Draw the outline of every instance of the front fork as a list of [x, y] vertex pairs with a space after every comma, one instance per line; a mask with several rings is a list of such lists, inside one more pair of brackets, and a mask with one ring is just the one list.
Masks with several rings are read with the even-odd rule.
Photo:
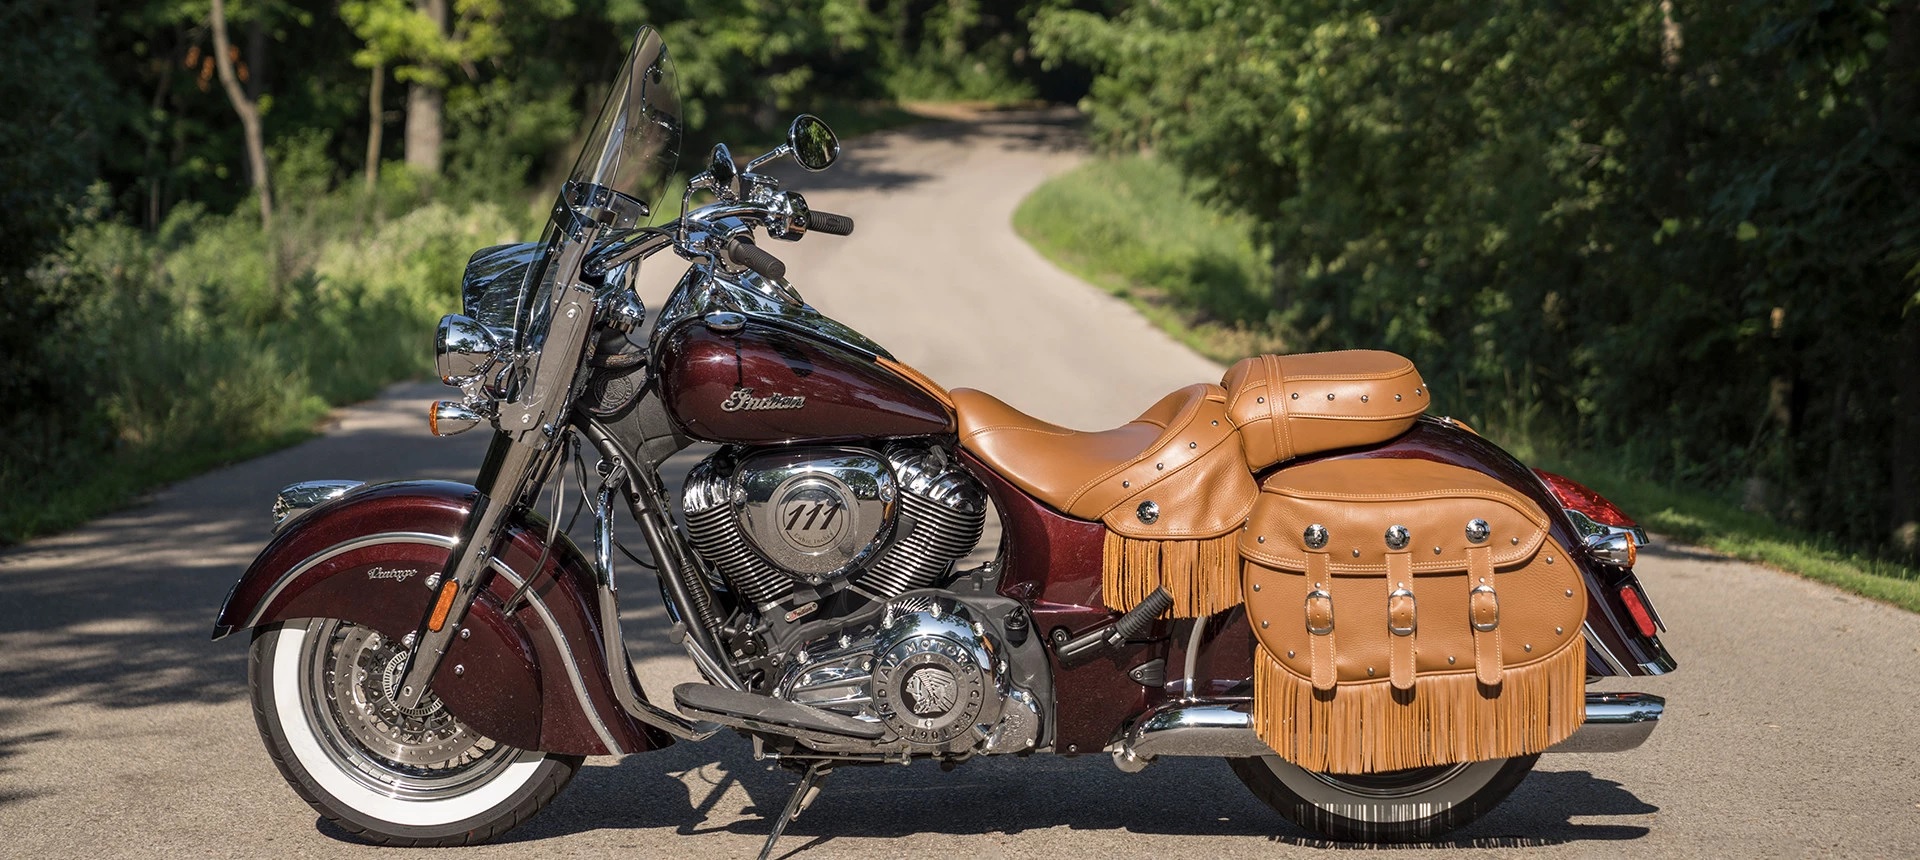
[[[619, 621], [617, 590], [612, 569], [612, 494], [619, 487], [659, 569], [662, 595], [670, 613], [685, 624], [684, 646], [708, 682], [734, 689], [744, 688], [722, 658], [711, 594], [677, 538], [655, 464], [637, 462], [598, 421], [585, 420], [574, 427], [600, 454], [602, 484], [596, 495], [595, 560], [602, 643], [612, 686], [623, 708], [636, 719], [683, 739], [702, 740], [718, 729], [711, 724], [690, 722], [649, 702], [634, 680]], [[510, 434], [496, 434], [476, 485], [481, 489], [431, 608], [407, 641], [409, 662], [396, 697], [404, 707], [417, 707], [479, 588], [485, 587], [491, 553], [509, 513], [526, 500], [520, 498], [556, 466], [564, 446], [554, 445], [542, 452], [513, 443]]]

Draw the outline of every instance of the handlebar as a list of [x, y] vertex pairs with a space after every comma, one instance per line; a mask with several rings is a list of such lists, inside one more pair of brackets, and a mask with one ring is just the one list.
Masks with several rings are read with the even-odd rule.
[[[607, 271], [638, 259], [643, 259], [676, 243], [683, 234], [683, 226], [706, 230], [711, 224], [727, 219], [736, 219], [752, 226], [766, 226], [771, 214], [764, 205], [744, 202], [725, 202], [708, 205], [688, 213], [682, 220], [651, 228], [644, 228], [590, 252], [582, 273], [593, 278], [602, 277]], [[736, 237], [727, 239], [720, 248], [714, 249], [722, 258], [773, 279], [784, 278], [785, 263], [751, 243], [751, 239]], [[850, 217], [814, 210], [808, 216], [808, 229], [824, 233], [843, 236], [851, 235], [855, 224]], [[682, 253], [702, 253], [696, 250], [683, 249]]]
[[723, 249], [724, 256], [730, 261], [747, 268], [765, 277], [775, 280], [780, 280], [784, 278], [786, 270], [785, 264], [768, 252], [761, 249], [750, 240], [743, 237], [734, 237], [727, 239]]
[[822, 211], [817, 209], [810, 211], [808, 218], [808, 229], [815, 231], [842, 236], [848, 236], [852, 234], [854, 229], [854, 221], [850, 217]]

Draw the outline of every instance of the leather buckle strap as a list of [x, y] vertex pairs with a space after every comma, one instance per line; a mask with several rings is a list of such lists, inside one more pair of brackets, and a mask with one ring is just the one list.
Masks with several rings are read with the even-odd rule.
[[1474, 583], [1469, 595], [1469, 619], [1473, 632], [1476, 674], [1480, 683], [1489, 686], [1499, 686], [1504, 675], [1499, 618], [1498, 596], [1495, 589], [1491, 547], [1477, 546], [1468, 548], [1469, 581]]
[[1486, 633], [1495, 631], [1498, 627], [1499, 613], [1497, 595], [1492, 585], [1476, 585], [1470, 592], [1470, 614], [1472, 627], [1477, 632]]
[[1394, 586], [1388, 597], [1387, 618], [1390, 635], [1389, 656], [1390, 681], [1394, 688], [1403, 690], [1412, 689], [1415, 678], [1415, 640], [1417, 603], [1410, 587], [1413, 581], [1410, 553], [1404, 552], [1392, 552], [1387, 555], [1389, 577], [1388, 582]]
[[1334, 632], [1332, 599], [1328, 592], [1316, 586], [1306, 597], [1305, 607], [1307, 632], [1316, 636], [1328, 636]]
[[1417, 628], [1416, 613], [1416, 603], [1413, 593], [1402, 583], [1401, 586], [1389, 594], [1388, 603], [1388, 626], [1390, 633], [1398, 637], [1412, 636]]
[[1325, 588], [1331, 579], [1329, 557], [1327, 553], [1310, 553], [1308, 561], [1308, 575], [1314, 583], [1305, 600], [1305, 621], [1309, 634], [1308, 648], [1311, 666], [1311, 680], [1315, 690], [1328, 691], [1333, 690], [1337, 681], [1335, 660], [1333, 603], [1331, 595]]

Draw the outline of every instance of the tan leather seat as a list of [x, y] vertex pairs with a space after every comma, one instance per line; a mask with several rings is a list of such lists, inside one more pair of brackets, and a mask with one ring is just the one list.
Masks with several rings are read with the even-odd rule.
[[[1164, 397], [1131, 422], [1113, 429], [1093, 432], [1065, 428], [1031, 417], [980, 390], [952, 389], [961, 445], [1009, 480], [1048, 505], [1082, 519], [1105, 519], [1110, 527], [1134, 537], [1165, 539], [1216, 535], [1242, 523], [1256, 493], [1225, 412], [1225, 391], [1218, 386], [1204, 383], [1187, 386]], [[1152, 513], [1142, 514], [1140, 507], [1152, 501]]]

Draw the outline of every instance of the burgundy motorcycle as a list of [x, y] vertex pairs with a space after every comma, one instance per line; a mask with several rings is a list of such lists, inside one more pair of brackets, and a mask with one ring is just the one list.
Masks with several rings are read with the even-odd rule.
[[[589, 755], [624, 755], [733, 732], [802, 777], [792, 800], [772, 825], [766, 851], [833, 767], [995, 755], [1107, 753], [1126, 772], [1170, 756], [1221, 756], [1262, 800], [1302, 827], [1338, 839], [1421, 839], [1473, 821], [1514, 789], [1542, 752], [1626, 750], [1642, 743], [1663, 712], [1657, 696], [1585, 692], [1595, 678], [1671, 671], [1658, 618], [1631, 569], [1645, 534], [1607, 501], [1565, 478], [1531, 471], [1457, 421], [1424, 416], [1429, 394], [1410, 361], [1376, 351], [1249, 357], [1220, 381], [1176, 390], [1121, 428], [1085, 433], [1042, 423], [979, 391], [946, 390], [807, 304], [756, 239], [851, 234], [852, 220], [814, 209], [755, 168], [784, 156], [815, 172], [835, 162], [839, 142], [819, 118], [800, 115], [784, 145], [739, 169], [723, 145], [684, 191], [679, 218], [660, 226], [651, 215], [676, 160], [682, 127], [671, 63], [656, 33], [642, 29], [539, 242], [480, 250], [463, 277], [464, 314], [444, 318], [435, 342], [440, 376], [465, 394], [431, 409], [438, 436], [489, 424], [494, 436], [474, 484], [302, 482], [279, 494], [274, 537], [225, 600], [213, 636], [251, 629], [250, 685], [260, 734], [286, 779], [320, 814], [368, 841], [405, 846], [483, 842], [521, 823], [555, 797]], [[637, 525], [669, 619], [705, 682], [644, 691], [624, 650], [614, 568], [616, 498]], [[690, 263], [663, 306], [650, 316], [631, 286], [641, 261], [667, 250]], [[693, 469], [675, 503], [657, 473], [661, 462], [696, 440], [720, 446]], [[565, 537], [561, 506], [576, 498], [594, 526], [590, 554]], [[966, 568], [990, 514], [1002, 525], [998, 549]]]

